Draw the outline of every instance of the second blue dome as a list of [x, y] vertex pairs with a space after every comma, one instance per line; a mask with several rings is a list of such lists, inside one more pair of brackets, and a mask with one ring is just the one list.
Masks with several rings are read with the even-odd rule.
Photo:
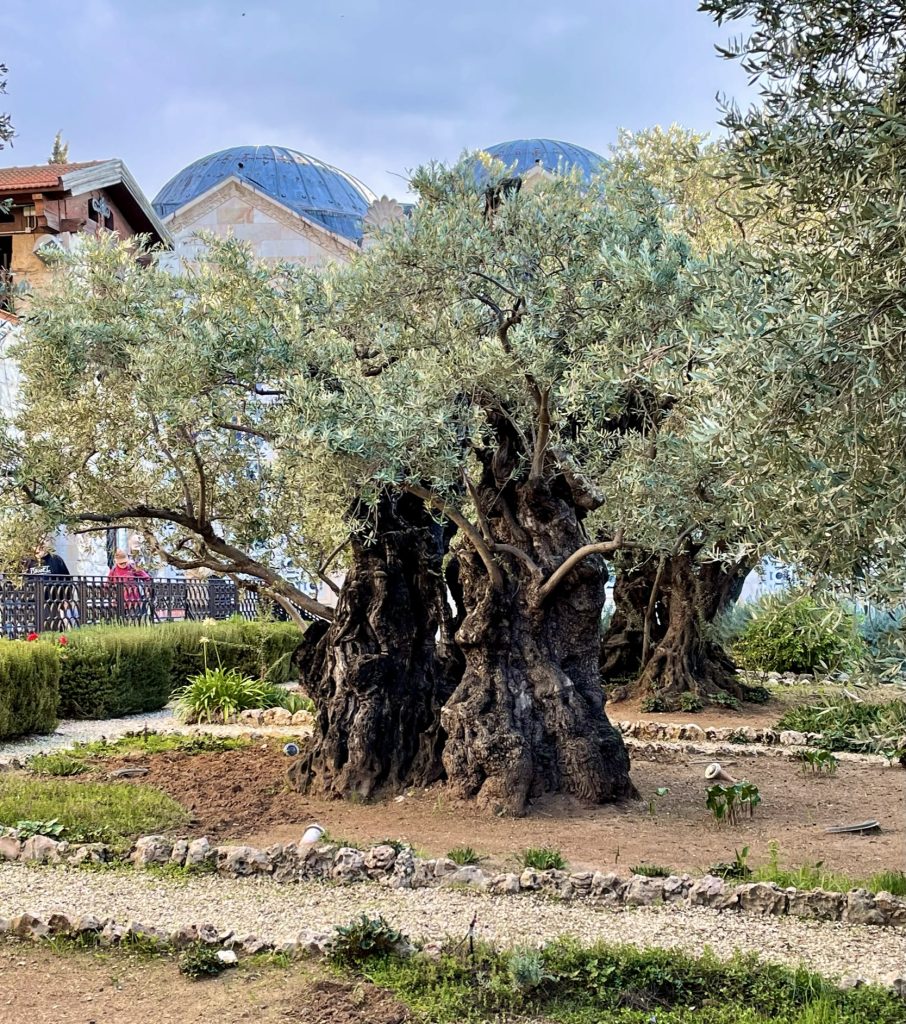
[[519, 139], [486, 147], [485, 151], [501, 161], [508, 167], [515, 167], [515, 173], [522, 175], [538, 164], [551, 173], [569, 171], [578, 167], [587, 181], [606, 166], [605, 158], [585, 148], [565, 142], [547, 139]]

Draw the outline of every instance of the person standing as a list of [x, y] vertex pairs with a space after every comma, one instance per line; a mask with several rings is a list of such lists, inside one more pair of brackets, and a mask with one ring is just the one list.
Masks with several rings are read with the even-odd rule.
[[151, 582], [151, 576], [145, 571], [136, 567], [124, 549], [117, 549], [114, 553], [114, 563], [108, 574], [107, 583], [122, 587], [122, 607], [126, 617], [136, 619], [143, 617], [147, 594], [149, 588], [145, 581]]
[[44, 541], [36, 548], [35, 557], [26, 564], [27, 575], [48, 577], [48, 583], [36, 593], [36, 599], [43, 602], [41, 621], [42, 629], [63, 630], [78, 620], [77, 610], [72, 606], [72, 588], [67, 581], [71, 580], [71, 573], [65, 561], [56, 552], [52, 551], [48, 542]]

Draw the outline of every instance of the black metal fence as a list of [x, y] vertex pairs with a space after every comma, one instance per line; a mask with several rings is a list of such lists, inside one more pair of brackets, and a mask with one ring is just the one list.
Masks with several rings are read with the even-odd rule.
[[248, 619], [255, 619], [261, 613], [257, 593], [237, 587], [232, 581], [218, 578], [203, 580], [177, 579], [109, 579], [104, 576], [56, 576], [35, 574], [15, 577], [0, 578], [0, 632], [7, 637], [22, 637], [44, 631], [66, 631], [80, 626], [102, 624], [150, 624], [190, 620], [224, 619], [237, 614]]

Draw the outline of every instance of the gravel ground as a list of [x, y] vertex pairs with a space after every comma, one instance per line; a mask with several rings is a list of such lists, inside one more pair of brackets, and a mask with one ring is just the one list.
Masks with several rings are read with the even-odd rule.
[[646, 947], [680, 948], [697, 955], [707, 946], [728, 957], [735, 950], [754, 951], [767, 960], [807, 966], [831, 978], [858, 975], [876, 981], [906, 965], [906, 930], [754, 916], [672, 906], [615, 911], [580, 903], [559, 903], [535, 896], [495, 897], [454, 889], [389, 890], [369, 883], [345, 887], [318, 883], [281, 885], [266, 879], [233, 880], [207, 876], [176, 880], [162, 879], [136, 872], [94, 872], [0, 864], [0, 916], [8, 917], [26, 911], [42, 916], [56, 910], [68, 913], [89, 913], [166, 928], [209, 922], [218, 927], [275, 941], [291, 940], [303, 929], [328, 930], [362, 912], [380, 913], [411, 936], [428, 939], [465, 935], [473, 915], [477, 915], [480, 936], [501, 945], [533, 944], [567, 934], [585, 942], [600, 940]]
[[42, 736], [33, 735], [0, 743], [0, 765], [14, 759], [23, 760], [39, 753], [68, 748], [79, 742], [87, 742], [103, 738], [115, 739], [133, 731], [139, 731], [146, 727], [150, 731], [188, 734], [202, 732], [223, 736], [255, 735], [259, 736], [305, 735], [306, 727], [283, 727], [255, 726], [251, 731], [248, 725], [225, 725], [219, 724], [185, 725], [176, 718], [172, 709], [168, 707], [161, 710], [105, 720], [62, 720], [53, 734]]

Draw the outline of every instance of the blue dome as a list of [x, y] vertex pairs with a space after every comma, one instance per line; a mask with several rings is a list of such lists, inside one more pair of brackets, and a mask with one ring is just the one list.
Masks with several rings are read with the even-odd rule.
[[262, 146], [244, 146], [227, 149], [199, 159], [175, 175], [159, 192], [152, 204], [160, 217], [166, 217], [229, 177], [237, 177], [308, 219], [355, 242], [362, 238], [362, 217], [375, 196], [365, 185], [341, 170], [312, 157], [284, 147]]
[[500, 160], [509, 168], [514, 167], [517, 174], [523, 174], [539, 163], [548, 172], [567, 171], [578, 168], [587, 180], [602, 170], [606, 165], [605, 159], [599, 155], [582, 147], [559, 141], [544, 139], [521, 139], [498, 144], [486, 148], [485, 152]]

